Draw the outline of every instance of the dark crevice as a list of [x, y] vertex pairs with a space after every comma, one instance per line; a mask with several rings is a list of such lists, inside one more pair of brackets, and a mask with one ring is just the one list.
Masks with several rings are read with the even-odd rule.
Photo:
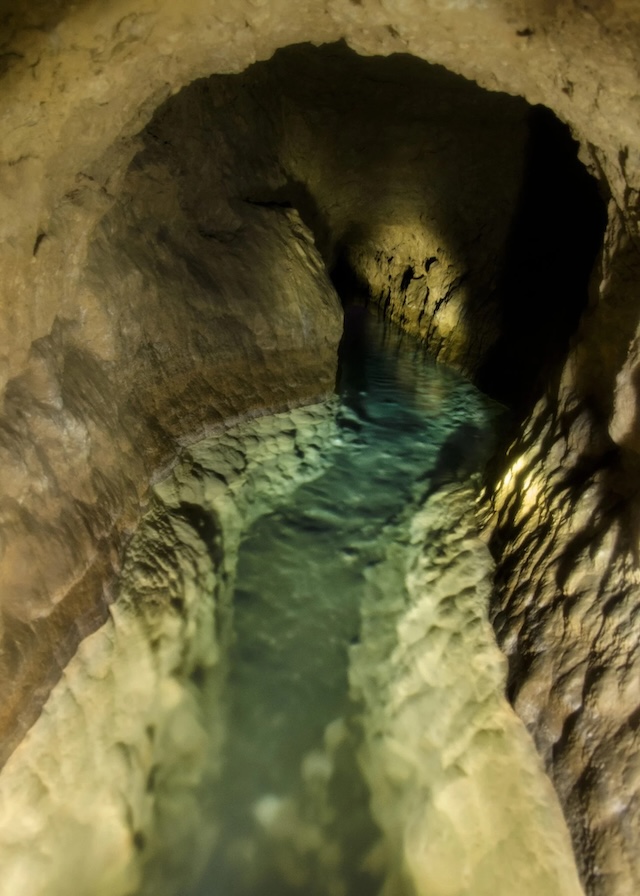
[[333, 284], [344, 305], [351, 302], [353, 297], [358, 297], [363, 300], [369, 299], [368, 285], [360, 279], [350, 263], [348, 255], [348, 246], [340, 245], [337, 250], [336, 259], [329, 273]]
[[[301, 45], [280, 49], [270, 61], [257, 63], [239, 77], [238, 103], [257, 102], [256, 120], [271, 122], [251, 138], [264, 147], [254, 158], [251, 146], [245, 168], [256, 172], [251, 190], [237, 195], [243, 203], [279, 213], [294, 209], [311, 232], [339, 296], [372, 299], [399, 322], [419, 327], [432, 353], [437, 354], [457, 337], [441, 331], [437, 315], [464, 281], [465, 296], [452, 298], [467, 339], [454, 362], [472, 374], [483, 391], [526, 414], [565, 354], [587, 303], [590, 275], [603, 239], [607, 212], [597, 184], [578, 159], [578, 146], [565, 126], [545, 106], [530, 107], [512, 97], [490, 94], [463, 78], [405, 54], [363, 59], [342, 42], [321, 47]], [[409, 183], [411, 196], [422, 195], [423, 208], [411, 198], [407, 214], [434, 221], [423, 229], [434, 236], [422, 259], [409, 257], [407, 247], [377, 244], [378, 208], [391, 207], [390, 196], [405, 202]], [[503, 158], [493, 160], [492, 150], [506, 143], [469, 142], [468, 153], [474, 164], [452, 176], [447, 140], [459, 141], [476, 120], [485, 122], [485, 130], [513, 134], [513, 146]], [[318, 149], [291, 166], [286, 135], [271, 129], [275, 119], [286, 129], [288, 109], [293, 108]], [[357, 139], [379, 121], [375, 139], [364, 144], [356, 163], [344, 131], [354, 119], [362, 126], [348, 139]], [[389, 136], [396, 131], [420, 147], [409, 175], [397, 143]], [[503, 258], [495, 238], [511, 215]], [[277, 174], [263, 179], [260, 172], [271, 156], [278, 161]], [[210, 80], [212, 92], [239, 76], [217, 77]], [[424, 307], [415, 307], [419, 290], [414, 280], [425, 280]], [[220, 239], [214, 227], [200, 225], [200, 235], [207, 239]], [[424, 122], [432, 122], [433, 145], [424, 139]], [[525, 25], [516, 34], [530, 41], [535, 32]], [[496, 169], [507, 160], [513, 169], [509, 178]], [[446, 268], [454, 257], [454, 280], [447, 284]], [[352, 193], [351, 181], [360, 178], [362, 194]], [[371, 269], [381, 274], [375, 284], [366, 281]], [[447, 241], [457, 249], [457, 257], [446, 249]], [[517, 180], [525, 140], [522, 176]], [[354, 175], [343, 182], [342, 170]]]
[[215, 569], [221, 564], [223, 555], [221, 542], [220, 529], [213, 515], [199, 505], [182, 501], [174, 514], [185, 522], [194, 530], [205, 545]]
[[587, 305], [589, 280], [603, 237], [606, 224], [606, 207], [595, 181], [577, 158], [578, 145], [571, 137], [569, 130], [545, 106], [531, 108], [529, 121], [530, 135], [520, 197], [506, 246], [505, 265], [498, 289], [500, 299], [498, 328], [501, 335], [480, 370], [478, 380], [480, 387], [507, 404], [527, 408], [538, 397], [551, 371], [566, 354], [569, 342]]

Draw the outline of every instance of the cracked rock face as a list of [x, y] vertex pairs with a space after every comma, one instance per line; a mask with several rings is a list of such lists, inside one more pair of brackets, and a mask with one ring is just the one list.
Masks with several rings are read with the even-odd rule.
[[[3, 297], [0, 319], [0, 382], [4, 393], [0, 431], [1, 756], [5, 759], [36, 717], [47, 693], [81, 640], [105, 621], [123, 544], [139, 520], [151, 477], [172, 458], [179, 442], [227, 418], [308, 400], [332, 388], [341, 314], [319, 253], [332, 249], [305, 225], [310, 210], [295, 195], [284, 198], [303, 212], [277, 206], [283, 180], [278, 145], [243, 169], [235, 163], [243, 127], [272, 129], [235, 109], [237, 131], [217, 133], [210, 154], [216, 165], [188, 166], [182, 154], [154, 145], [152, 130], [139, 137], [165, 99], [196, 79], [236, 72], [290, 44], [341, 40], [362, 55], [402, 53], [437, 63], [482, 85], [546, 105], [571, 127], [583, 160], [609, 203], [604, 246], [590, 282], [589, 303], [570, 350], [557, 362], [546, 391], [495, 474], [493, 547], [499, 572], [494, 608], [496, 630], [511, 663], [511, 696], [541, 748], [564, 803], [587, 891], [628, 896], [638, 893], [637, 716], [640, 705], [634, 631], [638, 601], [638, 393], [640, 125], [637, 54], [640, 26], [635, 3], [506, 2], [425, 4], [422, 0], [326, 0], [301, 9], [290, 1], [129, 0], [1, 4], [0, 268]], [[445, 294], [462, 273], [428, 264], [434, 253], [420, 232], [391, 220], [378, 248], [401, 245], [402, 264], [376, 262], [369, 237], [349, 240], [351, 264], [379, 295], [391, 281], [398, 317], [420, 330], [412, 310], [426, 281]], [[317, 142], [296, 160], [293, 142], [286, 158], [294, 180]], [[443, 353], [468, 351], [449, 342], [457, 315], [442, 329]], [[359, 216], [377, 227], [375, 193]], [[334, 228], [344, 211], [323, 210]], [[304, 115], [296, 137], [314, 133]], [[294, 88], [287, 134], [295, 133]], [[207, 128], [198, 118], [192, 134]]]

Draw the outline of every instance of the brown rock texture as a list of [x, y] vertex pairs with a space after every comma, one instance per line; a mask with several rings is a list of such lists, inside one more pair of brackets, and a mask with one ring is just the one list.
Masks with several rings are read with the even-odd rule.
[[[640, 888], [638, 865], [637, 717], [640, 705], [634, 629], [638, 603], [638, 390], [640, 127], [638, 64], [640, 17], [634, 0], [547, 3], [530, 0], [440, 3], [417, 0], [332, 0], [295, 4], [290, 0], [127, 0], [0, 3], [0, 239], [2, 310], [0, 317], [0, 586], [2, 617], [2, 732], [5, 757], [31, 723], [50, 686], [81, 638], [104, 620], [123, 538], [136, 525], [150, 479], [171, 457], [178, 441], [225, 417], [307, 399], [330, 388], [339, 323], [337, 303], [308, 230], [294, 210], [229, 202], [230, 192], [215, 193], [205, 169], [187, 170], [179, 155], [158, 154], [138, 137], [162, 102], [198, 77], [236, 72], [292, 43], [344, 40], [361, 55], [405, 53], [436, 63], [490, 88], [545, 104], [571, 127], [584, 160], [610, 204], [603, 255], [592, 277], [590, 302], [573, 347], [520, 434], [496, 481], [493, 545], [501, 569], [495, 608], [497, 631], [511, 661], [513, 698], [544, 753], [564, 802], [588, 892], [634, 896]], [[396, 284], [427, 250], [408, 223], [388, 236], [403, 247], [405, 267], [374, 268], [368, 252], [362, 266], [369, 282], [390, 276]], [[194, 186], [201, 178], [211, 192], [201, 209]], [[273, 196], [247, 196], [243, 180], [233, 198], [273, 202]], [[210, 158], [224, 158], [227, 135], [219, 134]], [[415, 277], [407, 277], [405, 306], [414, 302]]]
[[[364, 696], [366, 743], [361, 760], [370, 785], [374, 815], [392, 844], [393, 877], [387, 892], [414, 893], [418, 896], [472, 893], [476, 896], [513, 892], [524, 894], [583, 894], [566, 831], [558, 822], [557, 797], [547, 777], [540, 774], [540, 763], [529, 737], [503, 696], [505, 663], [485, 614], [492, 585], [492, 560], [487, 546], [478, 537], [474, 505], [475, 491], [468, 485], [449, 484], [429, 498], [411, 520], [408, 544], [390, 539], [387, 554], [379, 570], [369, 570], [363, 609], [362, 644], [352, 649], [351, 682]], [[411, 600], [398, 600], [397, 576], [403, 577]]]
[[[602, 260], [601, 283], [563, 370], [537, 405], [520, 436], [513, 442], [495, 487], [492, 547], [500, 562], [493, 612], [498, 639], [510, 661], [509, 696], [533, 735], [563, 802], [588, 893], [635, 893], [640, 885], [640, 871], [636, 858], [640, 829], [639, 811], [638, 720], [640, 705], [640, 660], [636, 635], [640, 562], [638, 554], [638, 461], [633, 441], [635, 401], [620, 393], [629, 389], [629, 372], [634, 360], [637, 277], [636, 251], [620, 221], [618, 211], [612, 207]], [[632, 340], [625, 360], [622, 346]]]
[[278, 194], [289, 197], [303, 211], [329, 268], [367, 293], [395, 321], [428, 344], [433, 355], [473, 372], [498, 338], [499, 283], [507, 240], [519, 197], [527, 136], [527, 104], [502, 94], [491, 94], [437, 66], [428, 66], [402, 53], [386, 58], [360, 58], [339, 43], [312, 53], [307, 45], [278, 52], [269, 64], [269, 95], [281, 97], [281, 121], [277, 152], [288, 179]]
[[0, 776], [0, 894], [28, 893], [32, 896], [61, 896], [68, 893], [71, 879], [75, 896], [126, 896], [172, 896], [192, 890], [207, 863], [218, 832], [211, 801], [211, 787], [219, 775], [227, 712], [221, 698], [231, 626], [231, 600], [240, 537], [253, 518], [269, 511], [302, 482], [320, 474], [326, 461], [318, 446], [337, 435], [334, 402], [328, 402], [240, 423], [183, 449], [168, 478], [154, 487], [151, 505], [129, 543], [116, 599], [103, 625], [84, 639], [53, 689], [43, 712], [8, 760]]
[[[4, 547], [0, 560], [4, 644], [2, 659], [2, 755], [4, 759], [39, 710], [39, 704], [82, 638], [105, 620], [121, 549], [147, 500], [149, 480], [173, 457], [180, 442], [232, 418], [308, 401], [331, 390], [335, 381], [336, 349], [341, 330], [340, 305], [308, 230], [295, 210], [269, 210], [242, 202], [233, 211], [227, 198], [243, 188], [224, 171], [224, 136], [217, 133], [221, 169], [211, 165], [219, 179], [208, 184], [196, 153], [184, 169], [177, 153], [156, 153], [151, 132], [120, 186], [118, 198], [106, 196], [90, 179], [68, 201], [77, 220], [91, 227], [73, 276], [63, 268], [68, 232], [43, 238], [32, 263], [55, 277], [56, 263], [71, 280], [77, 308], [56, 313], [50, 334], [34, 341], [23, 372], [7, 383], [0, 440], [2, 488], [1, 516]], [[207, 212], [214, 215], [219, 230], [211, 230], [196, 205], [206, 188]], [[204, 147], [198, 120], [181, 135]], [[91, 219], [97, 202], [101, 220]]]

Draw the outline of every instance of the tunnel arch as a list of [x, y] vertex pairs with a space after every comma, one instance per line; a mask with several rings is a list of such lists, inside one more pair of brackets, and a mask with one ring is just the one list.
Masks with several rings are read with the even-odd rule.
[[[74, 240], [82, 254], [82, 237], [117, 186], [136, 148], [135, 138], [156, 108], [168, 96], [196, 78], [219, 72], [240, 71], [257, 59], [270, 57], [277, 47], [310, 40], [319, 43], [344, 39], [360, 54], [403, 52], [440, 64], [487, 87], [523, 96], [532, 104], [543, 103], [571, 124], [590, 168], [606, 181], [620, 208], [625, 208], [629, 146], [626, 132], [637, 116], [633, 108], [634, 72], [628, 53], [617, 52], [616, 66], [606, 69], [606, 87], [616, 99], [615, 116], [610, 116], [605, 103], [598, 103], [599, 81], [584, 73], [585, 60], [599, 52], [608, 61], [616, 51], [619, 19], [625, 23], [630, 41], [636, 25], [620, 10], [611, 9], [608, 31], [586, 10], [554, 15], [540, 5], [518, 10], [497, 3], [482, 10], [451, 6], [430, 11], [427, 28], [411, 2], [369, 6], [345, 1], [315, 8], [303, 19], [287, 15], [286, 7], [248, 2], [218, 11], [203, 0], [195, 0], [187, 6], [149, 0], [141, 6], [123, 1], [104, 7], [90, 1], [72, 5], [61, 1], [50, 9], [38, 2], [4, 15], [6, 46], [2, 114], [7, 136], [2, 145], [5, 191], [1, 230], [8, 244], [4, 261], [12, 272], [15, 297], [28, 288], [39, 295], [42, 287], [33, 266], [24, 267], [36, 249], [46, 249], [46, 237], [60, 228], [60, 218], [80, 216], [69, 209], [83, 192], [95, 194], [85, 204], [95, 210], [78, 224]], [[22, 365], [31, 342], [50, 331], [54, 313], [43, 297], [34, 302], [12, 301], [9, 314], [14, 332], [3, 331], [0, 376], [5, 383]], [[61, 290], [55, 305], [60, 312], [74, 314], [70, 290]], [[57, 264], [74, 262], [58, 254]]]
[[[506, 462], [498, 484], [496, 554], [506, 558], [502, 568], [504, 601], [496, 607], [497, 624], [507, 650], [518, 653], [524, 638], [531, 662], [513, 694], [532, 730], [554, 731], [577, 686], [573, 679], [548, 699], [544, 672], [535, 661], [546, 584], [539, 584], [531, 626], [523, 635], [508, 621], [514, 586], [528, 571], [514, 545], [522, 531], [513, 505], [526, 505], [536, 480], [547, 483], [562, 462], [567, 472], [553, 486], [570, 511], [553, 505], [543, 524], [554, 530], [593, 489], [598, 523], [574, 540], [560, 532], [556, 541], [570, 544], [549, 589], [582, 589], [606, 603], [607, 584], [581, 585], [566, 572], [573, 560], [615, 530], [623, 560], [611, 559], [614, 585], [633, 604], [637, 434], [635, 419], [638, 315], [637, 200], [639, 185], [637, 78], [634, 50], [639, 24], [625, 6], [588, 4], [578, 8], [488, 3], [483, 9], [394, 2], [329, 2], [301, 17], [286, 4], [244, 3], [228, 8], [202, 1], [189, 4], [147, 2], [31, 4], [22, 10], [4, 10], [3, 95], [0, 108], [6, 135], [2, 142], [1, 266], [5, 292], [0, 331], [0, 376], [6, 387], [2, 432], [3, 610], [11, 686], [2, 721], [11, 749], [41, 708], [28, 700], [36, 667], [42, 697], [83, 635], [104, 620], [121, 549], [147, 500], [147, 483], [202, 422], [194, 408], [182, 417], [159, 387], [146, 406], [153, 410], [143, 425], [135, 402], [124, 415], [103, 396], [116, 394], [120, 383], [110, 314], [91, 298], [82, 281], [92, 236], [110, 212], [139, 146], [138, 135], [164, 100], [186, 84], [215, 72], [242, 71], [254, 60], [268, 58], [279, 47], [307, 41], [324, 44], [341, 38], [363, 56], [401, 52], [440, 64], [483, 85], [544, 104], [571, 126], [584, 162], [610, 197], [604, 250], [590, 288], [591, 300], [575, 345]], [[598, 713], [606, 715], [606, 736], [624, 758], [630, 747], [610, 733], [633, 719], [635, 706], [605, 707], [597, 701], [598, 677], [585, 676], [584, 687], [598, 706], [590, 713], [579, 706], [587, 730]], [[289, 400], [276, 386], [244, 405], [240, 388], [231, 384], [219, 417]], [[324, 387], [301, 355], [298, 399], [305, 399]], [[336, 323], [327, 293], [327, 327], [316, 329], [325, 362]], [[133, 378], [159, 349], [143, 341], [144, 352], [126, 360]], [[594, 892], [608, 892], [602, 880], [614, 861], [601, 845], [603, 872], [593, 871]], [[602, 843], [617, 823], [608, 816], [588, 842]], [[94, 434], [101, 425], [118, 446], [118, 458]], [[84, 430], [75, 428], [74, 412], [92, 405]], [[567, 732], [552, 758], [561, 769]], [[578, 786], [564, 797], [573, 805], [585, 797]], [[26, 670], [25, 691], [11, 677], [16, 669]], [[577, 647], [564, 642], [558, 650], [566, 659]], [[540, 552], [549, 543], [535, 533], [531, 537]], [[53, 445], [46, 463], [38, 453], [43, 444]], [[597, 801], [598, 782], [587, 787], [588, 798]], [[553, 752], [545, 736], [539, 742], [544, 756]], [[105, 378], [95, 356], [112, 368]]]

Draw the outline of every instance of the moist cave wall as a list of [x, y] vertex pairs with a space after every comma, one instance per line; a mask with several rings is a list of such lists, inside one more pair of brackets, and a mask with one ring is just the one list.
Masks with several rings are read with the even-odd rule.
[[[637, 612], [638, 471], [637, 392], [639, 120], [634, 12], [617, 6], [584, 9], [488, 4], [481, 10], [426, 7], [422, 4], [320, 3], [304, 19], [273, 4], [234, 4], [232, 8], [148, 3], [30, 5], [3, 13], [2, 265], [4, 294], [0, 346], [4, 397], [1, 442], [2, 743], [5, 759], [39, 713], [47, 692], [84, 636], [105, 620], [124, 545], [147, 501], [149, 481], [173, 458], [181, 443], [231, 418], [308, 401], [332, 388], [341, 309], [325, 268], [348, 270], [398, 321], [430, 342], [435, 352], [496, 386], [509, 359], [522, 367], [503, 397], [519, 399], [526, 419], [496, 470], [487, 495], [488, 527], [499, 573], [492, 611], [499, 640], [510, 661], [510, 695], [537, 742], [565, 807], [585, 887], [592, 894], [632, 894], [638, 891], [638, 653], [634, 629]], [[419, 80], [416, 56], [553, 110], [571, 126], [581, 157], [608, 204], [606, 234], [585, 294], [602, 214], [595, 201], [562, 224], [555, 208], [549, 211], [556, 231], [576, 229], [580, 276], [545, 284], [546, 260], [530, 240], [528, 301], [550, 300], [545, 313], [561, 309], [551, 343], [542, 347], [544, 313], [523, 322], [510, 301], [514, 276], [505, 247], [517, 229], [523, 169], [530, 163], [526, 106], [488, 94], [477, 100], [440, 68], [414, 103], [403, 93], [398, 137], [388, 130], [367, 181], [344, 178], [344, 153], [355, 144], [361, 162], [370, 128], [343, 108], [345, 146], [317, 139], [340, 117], [340, 101], [324, 78], [326, 66], [345, 71], [352, 56], [340, 47], [309, 69], [310, 106], [302, 79], [286, 78], [301, 63], [299, 47], [280, 54], [268, 76], [252, 68], [237, 82], [224, 75], [198, 82], [160, 108], [183, 85], [216, 72], [234, 72], [286, 45], [342, 39], [363, 55], [402, 53], [391, 82]], [[412, 148], [435, 148], [437, 178], [416, 179]], [[455, 93], [464, 108], [453, 140], [446, 107]], [[290, 81], [286, 104], [264, 104], [281, 79]], [[427, 289], [439, 316], [424, 314]], [[433, 219], [421, 219], [428, 190]], [[350, 79], [348, 97], [368, 89]], [[404, 173], [393, 188], [388, 169]], [[566, 305], [553, 303], [575, 285]]]
[[[147, 239], [191, 241], [190, 255], [206, 257], [215, 245], [235, 241], [250, 216], [261, 214], [266, 221], [296, 213], [306, 225], [339, 294], [347, 301], [356, 293], [378, 304], [388, 317], [426, 344], [433, 356], [464, 370], [499, 398], [527, 395], [538, 374], [566, 352], [567, 343], [586, 305], [588, 281], [604, 233], [605, 213], [595, 181], [577, 160], [577, 143], [551, 113], [504, 94], [490, 93], [445, 70], [401, 53], [387, 57], [360, 57], [343, 43], [314, 48], [311, 44], [286, 48], [237, 76], [215, 76], [194, 83], [160, 108], [143, 134], [144, 150], [137, 155], [122, 188], [133, 216], [146, 222], [137, 226]], [[166, 197], [171, 189], [177, 194], [173, 206]]]

